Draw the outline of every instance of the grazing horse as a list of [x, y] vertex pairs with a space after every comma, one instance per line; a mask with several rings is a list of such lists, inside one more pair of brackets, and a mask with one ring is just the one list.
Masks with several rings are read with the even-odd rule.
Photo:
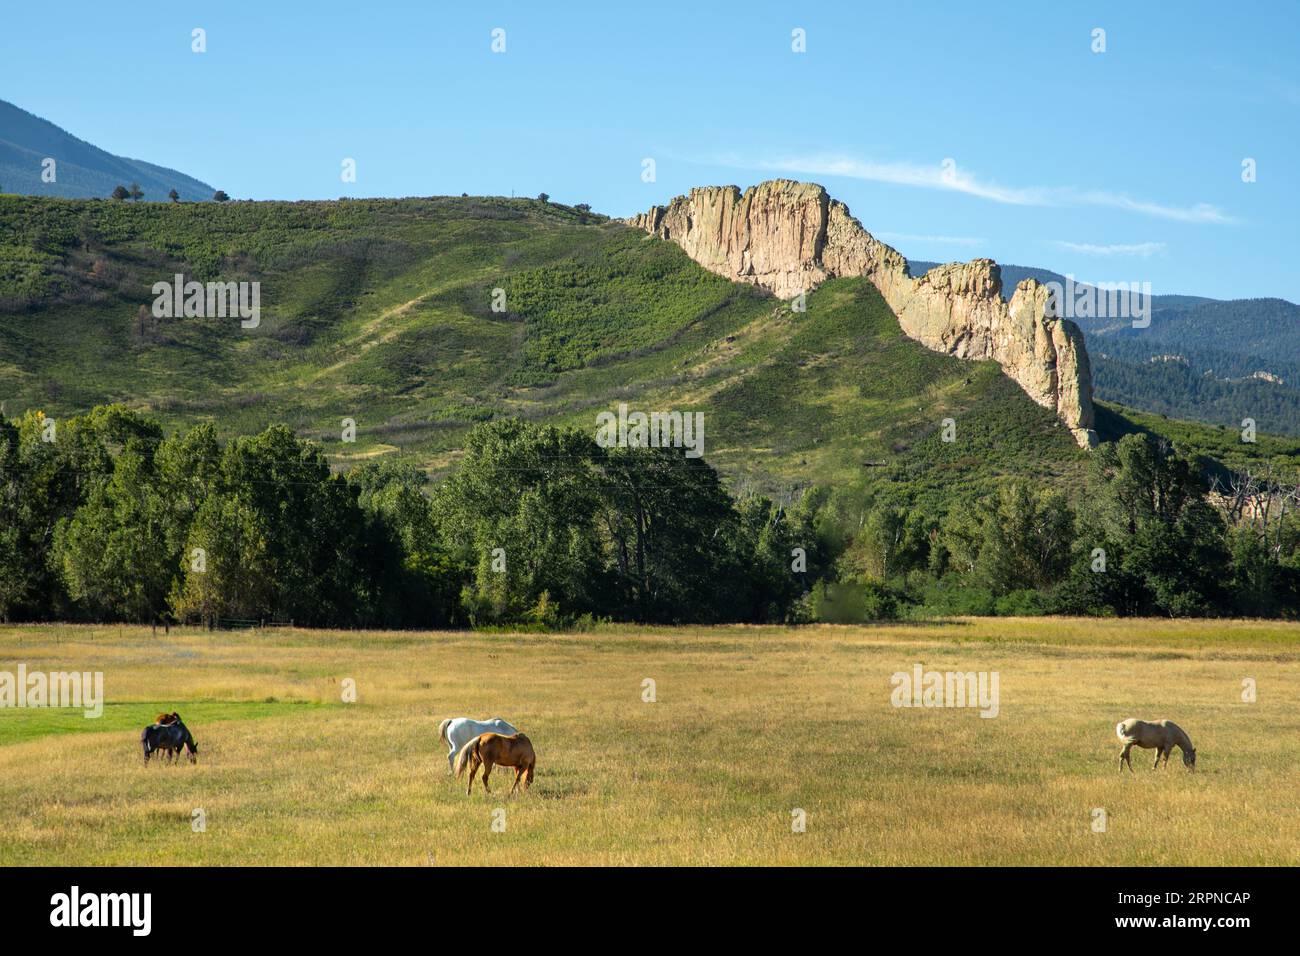
[[140, 739], [146, 765], [155, 751], [163, 751], [167, 753], [169, 762], [177, 758], [183, 748], [188, 750], [189, 761], [196, 764], [197, 746], [190, 732], [181, 721], [178, 714], [164, 715], [174, 718], [166, 723], [158, 722], [143, 728]]
[[1181, 749], [1183, 764], [1194, 772], [1196, 763], [1196, 752], [1189, 737], [1178, 725], [1166, 719], [1149, 722], [1130, 717], [1116, 725], [1117, 736], [1125, 743], [1119, 758], [1119, 769], [1121, 773], [1125, 765], [1133, 772], [1129, 750], [1135, 745], [1144, 749], [1157, 749], [1153, 770], [1159, 768], [1162, 756], [1166, 766], [1173, 747], [1177, 746]]
[[465, 745], [485, 732], [494, 732], [506, 735], [518, 734], [518, 730], [501, 718], [494, 718], [480, 722], [467, 717], [445, 719], [440, 723], [439, 730], [440, 740], [449, 745], [448, 764], [448, 775], [453, 773], [457, 754]]
[[457, 778], [461, 777], [468, 765], [470, 771], [467, 795], [471, 793], [474, 777], [479, 767], [483, 767], [482, 786], [489, 794], [488, 778], [494, 764], [516, 768], [516, 776], [511, 790], [512, 794], [517, 790], [522, 779], [527, 790], [533, 780], [536, 756], [529, 738], [521, 733], [509, 736], [488, 732], [479, 736], [463, 748], [457, 760], [455, 773]]

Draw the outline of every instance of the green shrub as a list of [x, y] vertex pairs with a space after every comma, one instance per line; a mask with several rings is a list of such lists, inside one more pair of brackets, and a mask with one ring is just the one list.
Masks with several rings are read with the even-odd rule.
[[852, 624], [896, 619], [898, 615], [898, 597], [887, 585], [873, 581], [861, 582], [819, 582], [812, 591], [810, 599], [812, 619], [824, 623]]

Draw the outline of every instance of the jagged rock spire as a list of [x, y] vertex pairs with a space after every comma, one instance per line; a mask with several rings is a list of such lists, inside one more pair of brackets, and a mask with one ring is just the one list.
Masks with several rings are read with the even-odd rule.
[[782, 298], [791, 298], [829, 278], [862, 275], [874, 284], [897, 317], [904, 333], [932, 349], [966, 359], [993, 359], [1037, 403], [1053, 410], [1084, 448], [1096, 445], [1090, 367], [1082, 333], [1074, 323], [1048, 314], [1048, 289], [1033, 279], [1022, 280], [1008, 302], [1002, 299], [1000, 268], [989, 258], [938, 266], [920, 278], [909, 277], [906, 258], [865, 231], [843, 203], [831, 199], [821, 185], [774, 179], [741, 191], [736, 186], [700, 188], [624, 221], [651, 234], [675, 242], [702, 266], [730, 279], [755, 284]]

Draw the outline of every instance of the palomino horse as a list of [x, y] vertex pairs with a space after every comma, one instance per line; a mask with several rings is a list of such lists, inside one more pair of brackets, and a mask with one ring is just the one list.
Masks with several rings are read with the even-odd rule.
[[1196, 763], [1196, 752], [1187, 734], [1177, 725], [1166, 719], [1149, 722], [1130, 717], [1116, 725], [1117, 736], [1125, 743], [1119, 758], [1119, 768], [1121, 773], [1126, 763], [1133, 773], [1130, 755], [1131, 748], [1136, 745], [1142, 749], [1157, 749], [1153, 770], [1159, 768], [1162, 756], [1166, 766], [1173, 747], [1177, 746], [1181, 749], [1183, 764], [1194, 772]]
[[466, 717], [444, 719], [439, 725], [439, 738], [450, 747], [448, 758], [448, 775], [453, 773], [457, 754], [466, 744], [485, 732], [494, 732], [506, 735], [513, 735], [518, 733], [517, 729], [499, 717], [480, 722]]
[[490, 793], [488, 779], [494, 764], [516, 768], [516, 776], [510, 792], [514, 794], [523, 778], [526, 790], [530, 785], [534, 776], [535, 753], [528, 737], [522, 734], [509, 736], [488, 732], [479, 736], [462, 749], [456, 764], [456, 778], [462, 776], [467, 766], [471, 769], [466, 795], [471, 794], [474, 777], [479, 767], [483, 767], [482, 785], [485, 791]]
[[196, 762], [197, 746], [190, 732], [181, 721], [178, 714], [173, 713], [169, 715], [159, 715], [171, 718], [165, 722], [159, 721], [144, 728], [140, 737], [145, 763], [149, 762], [151, 755], [156, 751], [163, 751], [167, 753], [169, 762], [178, 757], [182, 749], [187, 749], [191, 764]]

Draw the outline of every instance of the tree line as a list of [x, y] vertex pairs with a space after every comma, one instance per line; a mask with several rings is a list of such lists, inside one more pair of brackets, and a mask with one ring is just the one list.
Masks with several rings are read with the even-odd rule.
[[[1091, 453], [1087, 477], [1072, 500], [1060, 489], [1013, 481], [975, 500], [955, 499], [942, 515], [908, 508], [887, 499], [860, 506], [858, 524], [836, 561], [837, 573], [814, 586], [813, 616], [824, 619], [1010, 614], [1287, 617], [1300, 616], [1300, 486], [1271, 473], [1211, 484], [1206, 463], [1190, 461], [1160, 436], [1138, 431]], [[843, 527], [846, 505], [831, 502]]]
[[210, 423], [165, 436], [158, 422], [121, 406], [106, 406], [58, 423], [34, 411], [11, 423], [0, 416], [0, 618], [156, 622], [238, 619], [292, 621], [299, 625], [421, 627], [534, 623], [550, 627], [603, 618], [648, 622], [785, 621], [805, 587], [788, 569], [796, 527], [765, 499], [734, 503], [712, 467], [675, 449], [604, 449], [579, 432], [503, 419], [480, 426], [470, 435], [463, 465], [436, 488], [412, 465], [371, 463], [334, 475], [321, 449], [281, 426], [222, 442]]
[[735, 499], [712, 466], [675, 448], [602, 448], [584, 432], [508, 419], [483, 423], [470, 432], [459, 467], [437, 485], [411, 464], [373, 462], [334, 474], [321, 448], [280, 426], [223, 441], [209, 422], [165, 436], [159, 422], [114, 404], [59, 422], [33, 411], [12, 422], [0, 415], [0, 619], [155, 622], [292, 621], [298, 625], [341, 627], [578, 626], [605, 619], [650, 623], [861, 621], [949, 614], [1296, 615], [1300, 607], [1300, 530], [1286, 485], [1254, 482], [1249, 492], [1267, 508], [1241, 498], [1235, 511], [1214, 500], [1199, 469], [1156, 437], [1137, 433], [1094, 452], [1088, 484], [1072, 503], [1063, 492], [1014, 481], [973, 502], [954, 498], [935, 512], [903, 499], [861, 500], [844, 491], [813, 487], [788, 506], [754, 494]]
[[[114, 189], [110, 195], [111, 200], [122, 201], [129, 200], [138, 201], [146, 195], [137, 183], [132, 182], [129, 187], [119, 184]], [[212, 201], [222, 203], [230, 200], [228, 194], [223, 190], [215, 190]], [[167, 194], [169, 200], [174, 203], [180, 202], [180, 195], [176, 189], [172, 187]]]

